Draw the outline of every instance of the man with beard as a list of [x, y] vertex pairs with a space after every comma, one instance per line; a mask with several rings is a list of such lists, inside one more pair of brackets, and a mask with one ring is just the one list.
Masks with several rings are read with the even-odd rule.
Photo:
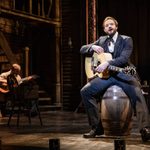
[[[88, 81], [88, 82], [81, 90], [81, 95], [88, 117], [90, 127], [91, 125], [91, 130], [90, 132], [83, 135], [84, 138], [93, 138], [97, 135], [101, 135], [104, 134], [104, 131], [99, 113], [97, 102], [97, 96], [101, 94], [101, 98], [105, 92], [110, 86], [115, 85], [116, 85], [122, 88], [129, 98], [132, 106], [135, 111], [136, 109], [136, 115], [137, 119], [139, 122], [139, 132], [141, 133], [142, 139], [143, 141], [148, 140], [149, 134], [150, 132], [148, 116], [148, 109], [143, 95], [142, 92], [139, 81], [136, 77], [132, 76], [128, 76], [128, 75], [121, 72], [116, 72], [114, 73], [110, 73], [110, 74], [109, 78], [105, 79], [98, 76], [96, 76]], [[92, 43], [87, 45], [83, 45], [80, 50], [81, 54], [86, 55], [93, 55], [93, 53], [100, 54], [105, 53], [109, 53], [112, 55], [112, 59], [107, 60], [102, 62], [99, 64], [94, 68], [94, 72], [101, 73], [103, 73], [110, 65], [123, 68], [127, 66], [133, 66], [130, 62], [130, 57], [132, 53], [133, 49], [133, 42], [131, 37], [124, 35], [119, 34], [117, 30], [118, 30], [118, 23], [116, 19], [112, 17], [109, 16], [104, 19], [103, 24], [103, 29], [106, 34], [106, 36], [100, 36], [98, 40]]]

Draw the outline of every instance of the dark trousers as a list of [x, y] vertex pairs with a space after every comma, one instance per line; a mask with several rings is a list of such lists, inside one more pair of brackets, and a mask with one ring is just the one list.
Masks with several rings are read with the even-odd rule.
[[5, 93], [0, 93], [0, 110], [3, 117], [6, 115], [6, 101], [7, 103], [6, 96], [8, 94]]
[[[139, 130], [144, 127], [147, 126], [149, 126], [149, 122], [148, 115], [149, 115], [148, 110], [145, 99], [143, 95], [140, 87], [139, 84], [134, 77], [130, 77], [126, 75], [122, 74], [119, 74], [118, 76], [107, 78], [109, 79], [102, 79], [99, 77], [97, 77], [88, 82], [81, 90], [81, 96], [88, 116], [89, 124], [92, 128], [99, 125], [100, 124], [101, 126], [101, 120], [100, 116], [99, 111], [97, 100], [100, 100], [103, 95], [108, 88], [112, 85], [116, 85], [122, 88], [123, 90], [129, 98], [132, 105], [133, 109], [136, 109], [136, 113], [137, 119], [139, 123]], [[121, 75], [121, 79], [120, 77]]]

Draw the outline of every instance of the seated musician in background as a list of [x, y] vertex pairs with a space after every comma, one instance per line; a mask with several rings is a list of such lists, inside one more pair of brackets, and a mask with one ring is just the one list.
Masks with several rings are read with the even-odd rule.
[[35, 75], [26, 77], [24, 78], [21, 77], [21, 66], [18, 64], [14, 63], [9, 71], [1, 73], [0, 76], [0, 86], [1, 84], [0, 92], [2, 96], [1, 97], [3, 96], [4, 97], [3, 100], [0, 100], [1, 101], [5, 104], [1, 105], [0, 104], [1, 108], [0, 107], [2, 115], [3, 116], [5, 116], [5, 112], [4, 114], [6, 107], [5, 109], [6, 105], [6, 102], [5, 97], [7, 97], [7, 94], [11, 88], [13, 91], [14, 87], [19, 87], [17, 86], [23, 83], [27, 83], [27, 82], [32, 80], [33, 79], [37, 77]]
[[[23, 78], [21, 76], [21, 66], [18, 64], [14, 63], [9, 71], [1, 73], [0, 76], [0, 81], [1, 85], [9, 86], [7, 84], [9, 79], [14, 79], [14, 82], [17, 82], [12, 84], [15, 84], [12, 86], [17, 86], [23, 83], [23, 82], [27, 82], [38, 77], [37, 75], [33, 75]], [[7, 93], [7, 90], [6, 91]]]
[[[133, 109], [136, 109], [137, 114], [136, 115], [138, 121], [139, 131], [141, 135], [143, 141], [150, 139], [150, 126], [148, 114], [148, 110], [147, 106], [145, 102], [145, 99], [141, 91], [141, 87], [137, 79], [138, 78], [132, 77], [134, 76], [129, 76], [121, 72], [117, 73], [118, 72], [111, 72], [110, 77], [106, 79], [101, 78], [98, 76], [94, 76], [81, 90], [81, 95], [87, 114], [89, 122], [91, 129], [89, 133], [86, 133], [82, 136], [85, 138], [93, 138], [97, 135], [101, 135], [104, 134], [104, 130], [99, 113], [99, 111], [97, 103], [97, 96], [100, 95], [102, 96], [104, 93], [110, 86], [115, 85], [119, 86], [122, 88], [129, 98], [132, 105]], [[121, 67], [123, 68], [127, 66], [131, 66], [130, 59], [133, 49], [133, 42], [131, 37], [119, 34], [117, 30], [118, 30], [118, 24], [117, 20], [112, 17], [106, 17], [103, 22], [103, 29], [106, 34], [106, 36], [102, 36], [96, 41], [92, 43], [87, 45], [83, 45], [80, 50], [81, 54], [88, 55], [93, 55], [93, 53], [101, 54], [108, 53], [112, 55], [112, 59], [111, 60], [107, 60], [97, 65], [93, 70], [94, 72], [98, 73], [102, 73], [112, 65], [112, 66]]]
[[21, 69], [20, 65], [16, 64], [12, 64], [12, 66], [10, 70], [2, 73], [0, 75], [0, 108], [2, 117], [4, 117], [6, 114], [6, 106], [7, 96], [8, 96], [7, 94], [9, 91], [7, 83], [7, 78], [9, 75], [13, 75], [18, 82], [21, 80], [21, 76], [20, 75]]

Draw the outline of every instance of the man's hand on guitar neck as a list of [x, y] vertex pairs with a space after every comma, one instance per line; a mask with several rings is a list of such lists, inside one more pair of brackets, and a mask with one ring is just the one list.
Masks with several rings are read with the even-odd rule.
[[92, 45], [92, 48], [94, 51], [95, 52], [98, 54], [105, 52], [104, 51], [104, 49], [100, 46], [96, 45]]
[[108, 66], [110, 64], [106, 61], [102, 63], [96, 67], [94, 71], [100, 73], [104, 72]]

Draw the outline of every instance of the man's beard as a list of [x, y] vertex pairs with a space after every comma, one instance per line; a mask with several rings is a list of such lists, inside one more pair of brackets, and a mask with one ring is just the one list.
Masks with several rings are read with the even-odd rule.
[[111, 37], [111, 38], [115, 35], [116, 31], [112, 32], [110, 35], [109, 33], [109, 37]]

